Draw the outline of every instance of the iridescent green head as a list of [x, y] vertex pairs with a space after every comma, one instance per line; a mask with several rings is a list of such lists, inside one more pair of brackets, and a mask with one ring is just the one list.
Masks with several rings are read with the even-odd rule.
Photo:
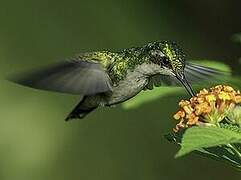
[[150, 51], [149, 52], [150, 61], [154, 62], [153, 63], [161, 65], [163, 68], [167, 68], [173, 71], [174, 72], [180, 72], [184, 70], [185, 64], [185, 55], [175, 42], [163, 41], [159, 42], [150, 43], [146, 46], [146, 50]]
[[190, 95], [194, 95], [193, 91], [191, 87], [185, 77], [184, 71], [185, 65], [185, 55], [175, 42], [163, 41], [159, 42], [149, 43], [145, 48], [148, 55], [148, 57], [151, 62], [159, 65], [168, 72], [172, 76], [173, 76], [186, 88]]

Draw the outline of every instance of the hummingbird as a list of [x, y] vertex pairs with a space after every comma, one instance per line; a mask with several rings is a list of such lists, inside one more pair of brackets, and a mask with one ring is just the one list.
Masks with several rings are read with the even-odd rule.
[[126, 101], [135, 96], [143, 90], [150, 90], [161, 85], [174, 86], [182, 85], [190, 96], [195, 95], [190, 83], [200, 82], [198, 81], [222, 74], [222, 72], [212, 68], [190, 63], [186, 61], [186, 56], [181, 48], [175, 42], [167, 41], [160, 41], [146, 44], [142, 46], [129, 48], [118, 51], [98, 51], [79, 54], [63, 62], [47, 66], [34, 71], [31, 71], [10, 79], [12, 81], [18, 84], [38, 89], [70, 94], [79, 95], [80, 99], [78, 103], [65, 119], [67, 121], [73, 119], [81, 119], [94, 110], [101, 106], [109, 107]]

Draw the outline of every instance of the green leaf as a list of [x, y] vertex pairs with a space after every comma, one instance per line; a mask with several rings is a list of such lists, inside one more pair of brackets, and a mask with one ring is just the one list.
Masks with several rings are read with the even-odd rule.
[[[226, 163], [230, 165], [240, 171], [241, 171], [241, 154], [240, 156], [241, 148], [241, 144], [229, 144], [229, 146], [225, 145], [221, 145], [213, 147], [206, 148], [202, 148], [193, 151], [194, 153], [202, 156], [208, 158], [218, 161]], [[164, 137], [169, 141], [176, 144], [181, 145], [182, 138], [185, 131], [184, 129], [184, 131], [180, 131], [177, 133], [171, 132], [173, 133], [166, 134]], [[234, 126], [226, 124], [225, 125], [223, 124], [222, 128], [227, 128], [232, 130], [233, 131], [237, 132], [241, 132], [241, 129], [236, 126]]]
[[[234, 167], [238, 170], [240, 171], [241, 169], [241, 161], [240, 156], [235, 154], [232, 149], [233, 148], [227, 147], [229, 146], [221, 145], [223, 146], [219, 146], [213, 147], [200, 149], [200, 150], [194, 152], [205, 157], [216, 160], [222, 162], [224, 162]], [[234, 145], [230, 145], [234, 147], [236, 146]]]
[[179, 157], [189, 153], [196, 150], [201, 150], [202, 148], [206, 148], [213, 147], [221, 145], [226, 145], [232, 143], [241, 143], [241, 133], [239, 133], [230, 129], [225, 128], [213, 127], [194, 127], [187, 129], [183, 136], [181, 145], [181, 149], [179, 151], [176, 155], [176, 157]]
[[[239, 128], [239, 127], [235, 125], [231, 125], [226, 123], [221, 123], [220, 126], [221, 128], [230, 130], [237, 133], [241, 134], [241, 128]], [[240, 108], [239, 106], [238, 111], [240, 111], [241, 107]], [[232, 117], [229, 118], [232, 119]]]

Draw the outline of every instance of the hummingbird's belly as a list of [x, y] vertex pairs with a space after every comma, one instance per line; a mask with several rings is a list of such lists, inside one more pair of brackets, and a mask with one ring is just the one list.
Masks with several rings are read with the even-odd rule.
[[112, 105], [120, 103], [125, 101], [135, 96], [136, 95], [147, 85], [148, 81], [147, 77], [143, 76], [136, 77], [136, 75], [133, 71], [133, 73], [128, 74], [126, 79], [119, 82], [118, 86], [114, 87], [113, 88], [113, 92], [108, 96], [106, 105]]
[[134, 71], [129, 71], [126, 76], [126, 78], [120, 81], [117, 86], [114, 86], [111, 94], [107, 95], [106, 101], [105, 101], [104, 105], [112, 105], [120, 103], [125, 101], [131, 98], [139, 93], [148, 83], [148, 77], [152, 76], [152, 75], [161, 73], [161, 69], [159, 65], [143, 63], [143, 64], [137, 66]]
[[134, 84], [131, 82], [126, 82], [122, 84], [115, 88], [113, 88], [113, 93], [109, 96], [107, 101], [107, 105], [112, 105], [120, 103], [125, 101], [133, 97], [139, 93], [146, 85], [147, 83], [147, 79], [141, 79], [143, 80], [139, 80], [139, 82]]

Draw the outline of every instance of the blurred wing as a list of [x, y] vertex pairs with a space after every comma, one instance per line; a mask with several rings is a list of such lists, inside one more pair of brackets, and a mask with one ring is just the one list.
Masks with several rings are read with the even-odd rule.
[[[184, 71], [186, 78], [190, 83], [195, 84], [199, 83], [205, 80], [208, 80], [213, 78], [227, 75], [227, 73], [217, 70], [213, 68], [206, 67], [190, 63], [187, 63], [185, 68]], [[151, 77], [150, 76], [149, 82], [145, 88], [144, 90], [147, 89], [151, 90], [152, 89], [155, 87], [164, 86], [181, 86], [180, 82], [174, 77], [173, 76], [163, 75], [155, 75]]]
[[187, 63], [184, 72], [185, 70], [185, 75], [187, 79], [190, 83], [197, 83], [203, 80], [208, 80], [214, 78], [221, 77], [226, 75], [227, 76], [229, 74], [223, 71], [220, 71], [216, 69], [203, 66], [191, 63]]
[[100, 64], [82, 61], [76, 61], [69, 61], [59, 64], [51, 66], [32, 72], [26, 74], [15, 78], [10, 78], [10, 80], [16, 83], [38, 89], [53, 91], [72, 94], [85, 95], [91, 95], [111, 91], [111, 82], [109, 77]]

